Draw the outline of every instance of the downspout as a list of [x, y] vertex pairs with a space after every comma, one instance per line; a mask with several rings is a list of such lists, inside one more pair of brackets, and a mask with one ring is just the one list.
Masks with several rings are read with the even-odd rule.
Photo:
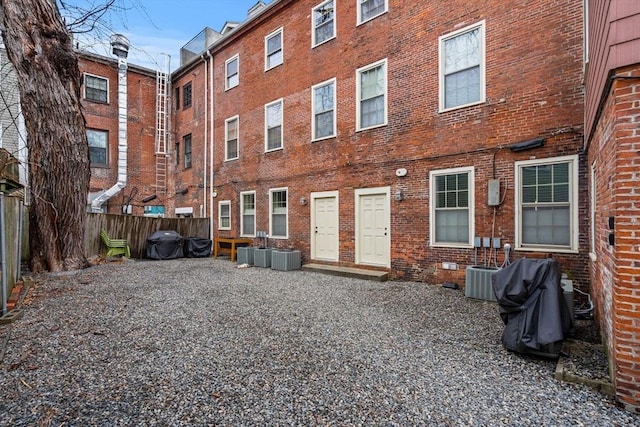
[[102, 205], [126, 186], [127, 178], [127, 57], [130, 44], [128, 39], [124, 36], [120, 34], [115, 34], [111, 37], [112, 53], [118, 57], [118, 176], [116, 184], [101, 194], [92, 201], [91, 208], [92, 212], [102, 212]]
[[209, 119], [210, 121], [210, 131], [209, 135], [210, 139], [209, 145], [210, 153], [210, 177], [209, 182], [211, 187], [210, 191], [208, 191], [210, 199], [209, 207], [210, 227], [210, 236], [213, 240], [214, 224], [214, 208], [213, 199], [216, 197], [214, 185], [214, 76], [213, 57], [208, 49], [207, 54], [210, 59], [209, 63], [210, 77], [210, 90], [209, 94], [210, 98], [210, 106], [211, 110]]
[[6, 236], [5, 217], [4, 213], [5, 209], [5, 203], [4, 194], [0, 193], [0, 262], [1, 274], [2, 288], [1, 292], [2, 304], [2, 310], [1, 315], [4, 316], [7, 311], [8, 288], [7, 279], [7, 270], [6, 266], [7, 262], [6, 253]]
[[201, 217], [206, 217], [207, 205], [207, 151], [208, 143], [207, 139], [208, 135], [207, 133], [208, 127], [208, 109], [207, 100], [208, 78], [207, 66], [208, 64], [207, 60], [204, 54], [202, 54], [201, 57], [204, 63], [204, 106], [205, 104], [204, 113], [204, 139], [203, 162], [204, 165], [203, 170], [203, 206], [200, 211]]

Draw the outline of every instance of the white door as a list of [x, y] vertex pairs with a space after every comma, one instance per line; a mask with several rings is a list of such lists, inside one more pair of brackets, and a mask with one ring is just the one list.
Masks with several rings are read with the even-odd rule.
[[339, 231], [338, 224], [339, 220], [338, 209], [338, 196], [337, 192], [323, 192], [321, 193], [312, 193], [311, 197], [312, 203], [311, 246], [311, 254], [313, 259], [328, 261], [339, 261]]
[[390, 267], [390, 210], [389, 187], [373, 189], [356, 190], [356, 261], [359, 263], [386, 267]]

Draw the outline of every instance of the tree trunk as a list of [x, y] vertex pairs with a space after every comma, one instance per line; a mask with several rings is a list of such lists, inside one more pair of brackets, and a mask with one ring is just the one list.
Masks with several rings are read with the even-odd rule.
[[80, 96], [81, 81], [77, 57], [73, 49], [71, 37], [61, 19], [55, 0], [0, 0], [0, 12], [3, 28], [2, 35], [9, 59], [15, 67], [23, 112], [28, 137], [29, 183], [31, 191], [30, 222], [31, 269], [36, 272], [44, 270], [54, 271], [69, 270], [87, 267], [87, 261], [84, 254], [84, 235], [90, 166], [84, 116], [81, 109]]

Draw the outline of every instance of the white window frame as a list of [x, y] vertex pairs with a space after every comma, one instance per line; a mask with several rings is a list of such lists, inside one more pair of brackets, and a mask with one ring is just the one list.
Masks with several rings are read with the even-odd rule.
[[[264, 105], [264, 144], [265, 152], [270, 152], [284, 149], [283, 148], [284, 120], [284, 106], [283, 97], [277, 100]], [[269, 136], [268, 132], [270, 128], [269, 126], [268, 117], [268, 113], [269, 107], [276, 105], [276, 104], [280, 104], [281, 108], [280, 127], [280, 143], [279, 147], [273, 148], [269, 148]], [[271, 128], [277, 127], [276, 126], [272, 126]]]
[[[86, 128], [87, 139], [89, 139], [89, 133], [93, 133], [97, 135], [104, 135], [104, 139], [105, 145], [104, 149], [105, 151], [105, 163], [91, 162], [90, 163], [92, 167], [101, 166], [105, 167], [109, 166], [109, 132], [106, 130], [90, 128]], [[92, 147], [89, 143], [89, 153]], [[101, 147], [95, 147], [98, 148], [103, 148]]]
[[[429, 222], [430, 232], [430, 246], [435, 247], [473, 248], [473, 240], [475, 233], [475, 168], [472, 166], [464, 167], [436, 170], [430, 171], [429, 175], [430, 189], [430, 197], [429, 201], [430, 211], [430, 218]], [[468, 222], [469, 226], [468, 235], [468, 240], [466, 243], [456, 242], [440, 242], [436, 241], [436, 230], [437, 226], [436, 219], [436, 177], [450, 175], [461, 174], [468, 173]]]
[[[336, 22], [337, 14], [335, 13], [336, 5], [336, 0], [327, 0], [312, 8], [311, 15], [311, 24], [312, 44], [312, 48], [319, 46], [335, 38], [336, 38], [336, 30], [337, 26]], [[318, 26], [316, 25], [315, 16], [317, 10], [322, 8], [330, 3], [333, 3], [333, 7], [332, 28], [332, 35], [326, 39], [319, 42], [317, 40], [317, 30]]]
[[597, 167], [595, 163], [591, 165], [590, 172], [590, 242], [590, 249], [589, 256], [592, 261], [597, 261], [597, 253], [596, 248], [597, 238], [597, 229], [596, 225], [597, 211]]
[[[311, 121], [312, 125], [311, 134], [312, 141], [318, 141], [330, 138], [336, 137], [337, 133], [337, 105], [336, 100], [337, 82], [336, 77], [312, 86], [311, 91]], [[318, 114], [327, 112], [329, 111], [318, 112], [315, 110], [316, 102], [316, 89], [318, 89], [329, 85], [333, 84], [333, 97], [332, 101], [333, 105], [332, 109], [333, 125], [331, 134], [320, 137], [316, 137], [316, 127], [317, 123], [316, 118]]]
[[[486, 26], [485, 19], [481, 21], [439, 37], [439, 111], [444, 112], [480, 104], [486, 102]], [[479, 100], [469, 103], [457, 105], [450, 107], [446, 107], [445, 92], [445, 50], [444, 48], [445, 42], [449, 40], [477, 29], [479, 30], [480, 52], [479, 74], [480, 86]]]
[[[225, 120], [225, 161], [235, 160], [239, 158], [239, 134], [240, 130], [239, 115], [236, 115]], [[229, 137], [229, 124], [234, 121], [236, 122], [236, 157], [230, 157], [228, 148], [230, 140]]]
[[[218, 230], [231, 230], [232, 226], [232, 222], [231, 221], [232, 217], [231, 212], [231, 200], [223, 200], [218, 202]], [[224, 206], [228, 207], [228, 219], [229, 225], [224, 227], [223, 223], [223, 214], [222, 210]]]
[[[225, 91], [233, 88], [239, 85], [240, 72], [239, 55], [238, 53], [225, 61]], [[228, 65], [237, 60], [236, 70], [236, 74], [228, 74]], [[238, 77], [236, 82], [235, 80], [235, 84], [231, 83], [231, 79], [234, 76]]]
[[[89, 73], [83, 73], [83, 97], [84, 99], [92, 102], [109, 104], [109, 95], [110, 83], [108, 78], [101, 76], [96, 75]], [[88, 86], [87, 81], [87, 77], [93, 78], [106, 81], [107, 85], [106, 88], [106, 100], [104, 101], [100, 100], [96, 100], [92, 98], [87, 98], [87, 90]]]
[[[360, 68], [356, 70], [356, 131], [360, 131], [388, 125], [388, 62], [386, 58], [376, 62]], [[382, 123], [377, 124], [365, 127], [362, 126], [361, 119], [361, 104], [363, 101], [361, 98], [361, 77], [364, 72], [380, 67], [381, 65], [383, 67], [384, 75], [384, 91], [382, 95], [384, 99], [384, 118]]]
[[192, 168], [193, 164], [193, 134], [189, 133], [189, 134], [183, 136], [182, 143], [183, 141], [183, 147], [184, 153], [183, 157], [184, 165], [183, 163], [184, 169], [188, 169]]
[[[578, 155], [571, 155], [558, 157], [528, 160], [515, 162], [515, 174], [514, 178], [515, 188], [515, 249], [523, 251], [540, 252], [573, 253], [578, 253], [579, 224], [578, 213], [579, 215], [578, 196], [579, 189], [578, 184], [579, 162]], [[570, 179], [569, 185], [570, 223], [570, 246], [541, 245], [524, 245], [522, 241], [522, 193], [521, 188], [522, 180], [521, 175], [523, 167], [542, 165], [558, 164], [559, 163], [570, 163], [569, 179]]]
[[362, 7], [364, 3], [369, 0], [356, 0], [357, 16], [357, 25], [360, 25], [372, 20], [388, 12], [389, 7], [388, 4], [388, 0], [384, 0], [385, 5], [384, 10], [376, 15], [373, 15], [363, 20], [362, 13]]
[[[269, 189], [269, 237], [276, 239], [288, 239], [288, 233], [289, 229], [288, 218], [289, 194], [288, 187], [282, 187], [278, 188]], [[273, 217], [274, 213], [273, 198], [273, 193], [284, 191], [286, 195], [286, 210], [284, 214], [286, 218], [286, 235], [274, 235], [273, 226]]]
[[[283, 64], [284, 62], [284, 31], [283, 27], [281, 27], [269, 34], [264, 38], [264, 57], [265, 71], [270, 70]], [[280, 40], [281, 42], [279, 50], [281, 54], [281, 61], [276, 64], [270, 65], [269, 60], [270, 56], [268, 50], [268, 43], [270, 39], [274, 37], [280, 33]]]
[[[256, 233], [257, 223], [257, 214], [256, 191], [254, 190], [250, 191], [246, 191], [240, 192], [240, 235], [243, 237], [255, 237]], [[248, 234], [244, 232], [244, 218], [245, 214], [244, 197], [246, 195], [253, 195], [254, 210], [253, 208], [254, 228], [254, 233]]]

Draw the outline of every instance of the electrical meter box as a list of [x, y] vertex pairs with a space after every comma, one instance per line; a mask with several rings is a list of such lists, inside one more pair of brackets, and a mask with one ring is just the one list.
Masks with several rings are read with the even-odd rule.
[[488, 206], [498, 206], [500, 203], [500, 181], [497, 179], [492, 179], [488, 181]]

